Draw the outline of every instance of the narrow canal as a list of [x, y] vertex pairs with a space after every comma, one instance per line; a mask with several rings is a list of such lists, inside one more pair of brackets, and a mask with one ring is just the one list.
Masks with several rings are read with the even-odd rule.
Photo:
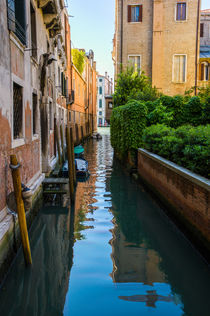
[[125, 173], [117, 162], [113, 160], [113, 151], [110, 144], [108, 129], [104, 129], [103, 134], [103, 139], [99, 141], [91, 140], [85, 145], [86, 157], [88, 161], [91, 175], [87, 182], [79, 182], [77, 186], [75, 209], [71, 211], [59, 208], [42, 208], [30, 231], [30, 238], [33, 260], [32, 268], [25, 269], [22, 250], [18, 255], [7, 278], [1, 288], [0, 295], [0, 316], [43, 316], [126, 315], [153, 315], [170, 316], [174, 315], [197, 316], [210, 316], [210, 272], [208, 266], [190, 244], [168, 219], [158, 205], [145, 190]]

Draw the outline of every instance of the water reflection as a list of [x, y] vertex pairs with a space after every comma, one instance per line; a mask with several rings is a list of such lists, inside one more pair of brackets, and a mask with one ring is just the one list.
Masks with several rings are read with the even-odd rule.
[[74, 210], [45, 208], [36, 221], [30, 233], [33, 262], [32, 268], [25, 270], [22, 253], [20, 253], [0, 294], [0, 315], [10, 316], [17, 315], [37, 316], [52, 315], [76, 316], [85, 315], [97, 316], [114, 315], [151, 315], [166, 316], [170, 315], [203, 316], [208, 316], [210, 309], [209, 291], [210, 277], [208, 267], [185, 239], [168, 220], [159, 207], [146, 192], [125, 173], [117, 162], [112, 159], [113, 153], [109, 140], [109, 135], [103, 135], [103, 139], [99, 142], [91, 140], [85, 147], [86, 157], [88, 161], [91, 175], [87, 181], [78, 183]]
[[[0, 311], [2, 316], [18, 315], [43, 316], [50, 315], [55, 316], [62, 315], [68, 284], [69, 276], [72, 264], [73, 252], [73, 223], [70, 219], [71, 214], [67, 211], [67, 215], [59, 215], [60, 209], [56, 208], [48, 209], [41, 213], [30, 231], [30, 239], [33, 261], [32, 267], [26, 269], [23, 261], [22, 250], [20, 251], [16, 261], [0, 293]], [[57, 216], [55, 214], [57, 210]]]
[[[133, 282], [138, 282], [143, 284], [152, 286], [152, 288], [144, 294], [140, 295], [136, 293], [130, 296], [124, 295], [119, 297], [120, 299], [132, 302], [146, 302], [147, 306], [155, 307], [157, 301], [167, 302], [180, 303], [183, 309], [184, 315], [209, 315], [210, 309], [209, 297], [210, 289], [210, 276], [208, 267], [182, 235], [168, 219], [159, 207], [148, 195], [144, 190], [128, 177], [123, 172], [118, 163], [115, 163], [110, 183], [112, 197], [112, 211], [114, 215], [114, 227], [112, 231], [113, 238], [110, 242], [112, 249], [113, 270], [111, 274], [113, 281], [118, 283]], [[162, 295], [160, 291], [160, 283], [169, 284], [168, 290]]]

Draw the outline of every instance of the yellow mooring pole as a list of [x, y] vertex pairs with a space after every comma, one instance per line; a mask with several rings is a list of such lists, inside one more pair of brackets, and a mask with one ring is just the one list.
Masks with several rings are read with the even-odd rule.
[[66, 139], [67, 149], [68, 165], [69, 183], [70, 196], [72, 203], [74, 200], [74, 180], [73, 169], [73, 165], [72, 158], [73, 160], [72, 151], [70, 139], [70, 130], [68, 126], [66, 126]]
[[30, 246], [29, 242], [27, 226], [25, 213], [24, 204], [22, 197], [21, 182], [19, 167], [20, 167], [17, 160], [16, 155], [11, 155], [10, 158], [10, 167], [12, 171], [12, 175], [14, 190], [17, 207], [17, 209], [19, 224], [22, 242], [22, 245], [24, 254], [25, 262], [28, 266], [32, 264], [32, 260]]
[[71, 148], [72, 160], [73, 176], [74, 184], [76, 184], [76, 171], [75, 167], [74, 152], [74, 146], [73, 133], [73, 129], [71, 126], [70, 131], [70, 138]]

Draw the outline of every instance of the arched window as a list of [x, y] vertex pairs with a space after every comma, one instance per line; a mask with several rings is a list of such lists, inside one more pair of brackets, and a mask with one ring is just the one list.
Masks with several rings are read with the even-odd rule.
[[203, 81], [208, 81], [209, 79], [209, 66], [208, 62], [202, 62], [200, 65], [200, 80]]

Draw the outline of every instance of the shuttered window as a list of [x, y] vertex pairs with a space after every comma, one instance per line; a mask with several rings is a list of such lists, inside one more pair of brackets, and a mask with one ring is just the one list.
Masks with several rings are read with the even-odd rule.
[[174, 55], [173, 64], [173, 82], [180, 83], [185, 82], [186, 80], [186, 55]]
[[141, 5], [128, 5], [128, 22], [142, 22], [142, 16], [143, 6]]
[[203, 37], [204, 35], [204, 25], [202, 22], [200, 25], [200, 37]]
[[178, 4], [177, 2], [176, 9], [176, 20], [179, 21], [185, 21], [186, 19], [186, 2], [179, 2]]

